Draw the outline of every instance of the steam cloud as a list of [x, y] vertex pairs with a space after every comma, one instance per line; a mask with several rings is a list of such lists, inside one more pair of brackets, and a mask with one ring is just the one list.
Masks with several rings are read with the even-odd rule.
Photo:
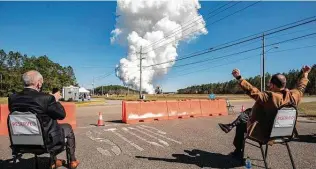
[[[110, 33], [112, 34], [111, 41], [112, 44], [116, 42], [128, 46], [128, 52], [126, 58], [122, 58], [119, 65], [116, 70], [116, 75], [122, 80], [124, 84], [136, 89], [139, 89], [140, 83], [139, 67], [140, 49], [142, 45], [142, 58], [144, 58], [142, 62], [143, 69], [142, 84], [142, 89], [151, 94], [154, 93], [153, 81], [166, 74], [169, 68], [173, 66], [175, 62], [170, 62], [178, 57], [177, 48], [180, 40], [185, 41], [189, 41], [197, 37], [202, 34], [207, 34], [203, 17], [196, 11], [201, 7], [198, 0], [118, 0], [117, 5], [116, 13], [118, 17], [116, 20], [116, 28]], [[159, 64], [159, 63], [168, 62], [169, 63], [152, 66], [149, 65]]]

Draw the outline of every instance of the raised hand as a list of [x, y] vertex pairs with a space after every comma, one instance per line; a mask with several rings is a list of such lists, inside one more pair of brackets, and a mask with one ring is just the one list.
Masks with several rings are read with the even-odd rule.
[[302, 72], [305, 73], [309, 73], [311, 71], [311, 67], [306, 65], [304, 65], [302, 69]]
[[235, 69], [232, 71], [232, 75], [236, 78], [240, 76], [241, 76], [240, 71], [239, 69]]

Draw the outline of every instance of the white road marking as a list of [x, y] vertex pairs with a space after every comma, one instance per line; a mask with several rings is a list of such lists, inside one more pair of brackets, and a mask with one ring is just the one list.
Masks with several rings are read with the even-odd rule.
[[[111, 147], [112, 152], [116, 155], [120, 155], [122, 151], [121, 150], [119, 146], [118, 146], [114, 143], [108, 139], [104, 138], [99, 138], [101, 137], [96, 138], [92, 136], [92, 132], [91, 131], [87, 131], [89, 132], [86, 132], [87, 137], [94, 141], [102, 143], [103, 142], [113, 147]], [[100, 133], [95, 131], [94, 131], [96, 133]]]
[[104, 149], [100, 147], [97, 147], [97, 151], [101, 153], [103, 155], [108, 156], [112, 156], [110, 152], [109, 151]]
[[109, 128], [111, 129], [104, 129], [104, 131], [110, 131], [114, 134], [121, 138], [123, 140], [128, 143], [132, 146], [139, 150], [139, 151], [143, 151], [144, 149], [136, 144], [129, 140], [125, 137], [119, 133], [115, 131], [118, 129], [114, 128]]
[[142, 127], [152, 129], [157, 131], [158, 133], [166, 135], [164, 134], [168, 134], [165, 132], [150, 126], [142, 125], [141, 124]]
[[95, 126], [83, 126], [79, 127], [76, 128], [80, 129], [91, 128], [97, 127]]
[[124, 127], [122, 129], [123, 131], [132, 135], [145, 142], [149, 143], [149, 144], [161, 147], [163, 147], [163, 146], [155, 142], [149, 141], [142, 137], [137, 135], [138, 134], [136, 134], [132, 132], [128, 129]]
[[151, 133], [166, 139], [174, 142], [179, 144], [183, 144], [182, 143], [178, 141], [173, 139], [160, 134], [154, 132], [140, 126], [136, 126], [136, 127], [144, 130]]
[[[80, 129], [93, 128], [99, 127], [97, 126], [89, 125], [91, 126], [81, 126], [76, 128]], [[104, 126], [100, 126], [100, 127], [104, 127], [117, 126], [121, 124], [106, 124]], [[127, 125], [128, 125], [128, 124], [127, 123]]]
[[148, 136], [152, 138], [157, 139], [159, 143], [166, 145], [164, 146], [169, 146], [169, 144], [163, 140], [162, 140], [155, 136], [149, 134], [137, 128], [129, 127], [128, 126], [129, 129], [134, 130], [135, 130]]

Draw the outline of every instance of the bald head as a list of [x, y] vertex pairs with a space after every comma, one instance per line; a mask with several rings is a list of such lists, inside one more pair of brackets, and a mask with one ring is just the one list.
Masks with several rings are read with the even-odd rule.
[[283, 74], [277, 73], [278, 74], [274, 74], [271, 79], [270, 82], [271, 83], [277, 87], [278, 88], [282, 89], [286, 87], [286, 78]]
[[27, 87], [33, 88], [38, 90], [42, 87], [43, 79], [42, 75], [37, 71], [33, 70], [29, 71], [23, 74], [22, 78], [23, 80], [24, 86]]

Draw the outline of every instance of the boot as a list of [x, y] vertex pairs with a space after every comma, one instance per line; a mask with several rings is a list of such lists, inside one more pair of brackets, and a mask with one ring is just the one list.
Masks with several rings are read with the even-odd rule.
[[77, 160], [73, 161], [71, 161], [70, 166], [71, 169], [76, 169], [78, 167], [79, 163], [79, 161]]
[[58, 168], [64, 165], [62, 164], [65, 164], [65, 160], [57, 159], [55, 163], [56, 164], [52, 164], [51, 168], [54, 169]]
[[240, 150], [235, 149], [234, 151], [229, 154], [229, 155], [235, 157], [233, 158], [237, 158], [237, 159], [242, 157], [242, 151]]
[[224, 124], [220, 123], [218, 124], [221, 129], [226, 133], [230, 132], [233, 128], [234, 126], [231, 124]]

